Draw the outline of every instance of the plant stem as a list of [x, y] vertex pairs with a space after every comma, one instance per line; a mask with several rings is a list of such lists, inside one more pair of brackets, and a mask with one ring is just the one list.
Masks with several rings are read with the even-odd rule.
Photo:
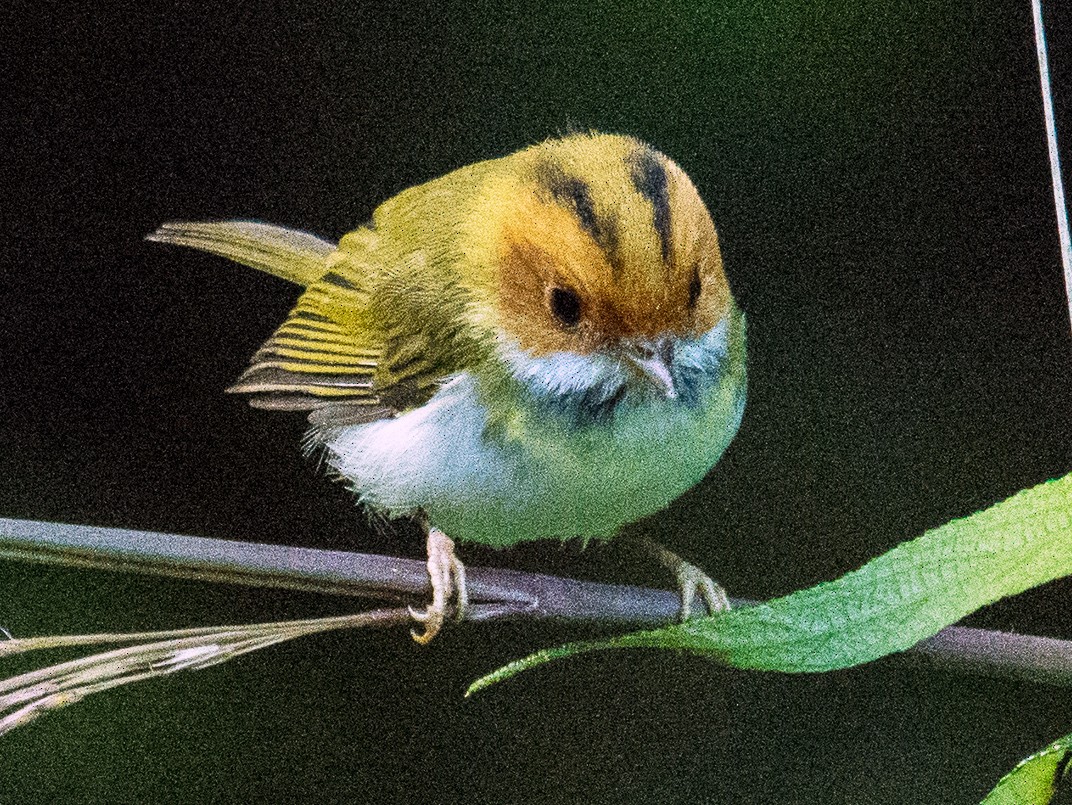
[[[421, 601], [429, 592], [425, 563], [419, 560], [336, 551], [250, 543], [140, 531], [0, 518], [0, 558], [52, 563], [71, 566], [382, 599]], [[466, 620], [472, 622], [511, 619], [551, 619], [571, 623], [643, 628], [671, 624], [677, 617], [681, 598], [677, 591], [579, 581], [560, 577], [493, 568], [467, 568], [467, 584], [472, 606]], [[1072, 687], [1072, 641], [956, 626], [951, 626], [891, 660], [964, 674], [993, 676]], [[105, 635], [80, 637], [79, 642], [131, 642], [131, 638], [153, 639], [153, 634], [124, 636]], [[209, 634], [230, 626], [188, 631]], [[755, 602], [732, 600], [733, 606], [746, 606]], [[351, 628], [366, 624], [359, 620], [347, 622]], [[301, 633], [325, 630], [302, 628]], [[65, 638], [39, 638], [45, 642]], [[380, 625], [399, 625], [392, 620]]]
[[1060, 247], [1069, 309], [1070, 325], [1072, 325], [1072, 238], [1070, 238], [1068, 213], [1066, 205], [1058, 150], [1057, 133], [1054, 111], [1044, 26], [1042, 15], [1041, 0], [1032, 0], [1033, 18], [1046, 132]]

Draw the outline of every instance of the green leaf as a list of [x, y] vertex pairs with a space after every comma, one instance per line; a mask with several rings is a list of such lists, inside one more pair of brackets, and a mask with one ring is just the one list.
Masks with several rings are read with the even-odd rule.
[[630, 647], [667, 648], [705, 655], [733, 667], [786, 672], [817, 672], [857, 665], [910, 647], [980, 607], [1029, 588], [1072, 573], [1072, 474], [1027, 489], [977, 514], [945, 524], [895, 548], [845, 576], [769, 602], [650, 631], [637, 632], [605, 640], [569, 644], [530, 655], [477, 680], [469, 687], [470, 694], [539, 664], [589, 651]]
[[1072, 735], [1067, 735], [1022, 761], [999, 782], [980, 805], [1048, 805], [1062, 782], [1067, 786], [1069, 775], [1068, 771], [1072, 757]]

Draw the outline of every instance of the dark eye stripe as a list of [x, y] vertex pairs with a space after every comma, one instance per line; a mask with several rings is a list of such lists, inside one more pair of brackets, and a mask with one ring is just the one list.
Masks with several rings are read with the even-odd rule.
[[668, 261], [670, 248], [671, 214], [666, 171], [658, 155], [649, 149], [642, 149], [632, 153], [628, 159], [631, 169], [631, 177], [637, 192], [653, 205], [653, 226], [660, 240], [661, 251], [664, 262]]

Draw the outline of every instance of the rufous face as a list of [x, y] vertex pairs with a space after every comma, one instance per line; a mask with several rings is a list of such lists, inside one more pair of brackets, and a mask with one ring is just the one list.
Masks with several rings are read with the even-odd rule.
[[698, 337], [713, 328], [726, 314], [731, 302], [714, 226], [707, 210], [687, 175], [669, 159], [630, 137], [583, 136], [550, 142], [517, 155], [527, 157], [523, 178], [504, 200], [498, 268], [500, 326], [533, 356], [565, 351], [584, 354], [623, 343], [651, 342], [666, 337]]

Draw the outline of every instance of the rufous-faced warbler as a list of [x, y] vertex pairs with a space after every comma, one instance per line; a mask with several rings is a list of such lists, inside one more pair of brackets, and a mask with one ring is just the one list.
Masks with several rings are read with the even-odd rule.
[[[736, 434], [745, 403], [745, 319], [729, 291], [713, 221], [689, 177], [670, 159], [635, 138], [585, 133], [547, 141], [502, 158], [479, 162], [398, 194], [375, 209], [372, 221], [332, 244], [301, 232], [245, 221], [164, 224], [149, 239], [207, 250], [305, 287], [295, 307], [229, 391], [248, 394], [257, 408], [309, 411], [309, 446], [323, 450], [330, 468], [350, 484], [362, 503], [389, 516], [416, 516], [427, 526], [433, 603], [415, 617], [424, 622], [423, 643], [439, 630], [452, 601], [464, 608], [464, 577], [449, 537], [501, 547], [532, 539], [610, 538], [624, 525], [660, 510], [703, 478]], [[662, 549], [655, 549], [679, 573], [685, 615], [697, 589], [712, 611], [726, 606], [725, 592], [698, 571]]]

